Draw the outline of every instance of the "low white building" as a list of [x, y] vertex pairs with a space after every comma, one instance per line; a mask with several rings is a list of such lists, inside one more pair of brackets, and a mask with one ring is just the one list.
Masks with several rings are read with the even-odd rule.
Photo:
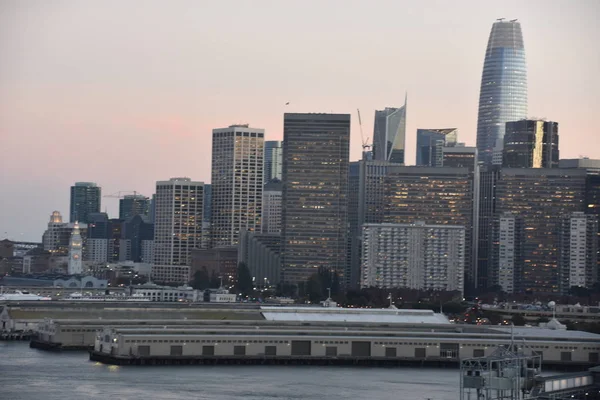
[[375, 287], [382, 288], [407, 288], [425, 290], [464, 291], [465, 247], [465, 230], [464, 226], [438, 225], [427, 225], [421, 221], [413, 224], [364, 224], [363, 229], [363, 244], [362, 253], [361, 288]]
[[144, 285], [132, 286], [132, 294], [141, 294], [148, 297], [155, 302], [176, 302], [180, 301], [191, 302], [196, 302], [203, 301], [203, 291], [196, 290], [190, 287], [185, 286], [177, 287], [161, 286], [153, 284], [146, 284]]

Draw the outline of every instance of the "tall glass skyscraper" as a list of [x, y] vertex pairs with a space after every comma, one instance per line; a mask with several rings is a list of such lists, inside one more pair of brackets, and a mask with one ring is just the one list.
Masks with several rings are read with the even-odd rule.
[[480, 160], [487, 164], [492, 164], [494, 153], [502, 150], [506, 122], [519, 120], [527, 117], [527, 90], [526, 59], [520, 23], [515, 20], [507, 21], [500, 19], [493, 24], [489, 39], [485, 56], [480, 93], [477, 132], [477, 147]]
[[373, 142], [373, 160], [388, 161], [395, 163], [404, 164], [405, 158], [406, 115], [407, 100], [405, 96], [405, 105], [399, 108], [387, 108], [375, 111]]

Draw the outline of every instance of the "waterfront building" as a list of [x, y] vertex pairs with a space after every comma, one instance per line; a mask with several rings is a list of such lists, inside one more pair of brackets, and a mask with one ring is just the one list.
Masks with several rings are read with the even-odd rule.
[[[512, 212], [522, 219], [522, 230], [524, 234], [521, 241], [522, 267], [516, 273], [514, 291], [518, 293], [528, 292], [537, 293], [556, 294], [560, 293], [559, 231], [563, 216], [575, 212], [583, 212], [585, 203], [586, 170], [566, 169], [503, 168], [499, 172], [496, 180], [494, 212], [498, 215], [508, 212]], [[492, 269], [499, 268], [496, 264]]]
[[417, 133], [416, 166], [423, 166], [438, 167], [443, 166], [443, 157], [442, 148], [455, 146], [457, 142], [458, 130], [455, 128], [447, 128], [443, 129], [417, 129]]
[[559, 148], [558, 123], [549, 121], [535, 120], [521, 120], [506, 123], [506, 130], [504, 138], [503, 155], [502, 167], [513, 168], [557, 168], [559, 165]]
[[421, 221], [428, 225], [444, 225], [461, 226], [465, 228], [465, 287], [469, 288], [474, 286], [477, 281], [476, 271], [474, 267], [475, 248], [477, 241], [474, 231], [474, 181], [472, 171], [466, 168], [407, 167], [402, 166], [387, 166], [387, 172], [384, 180], [385, 190], [383, 223], [409, 224]]
[[246, 264], [253, 279], [255, 287], [265, 288], [276, 285], [280, 282], [281, 272], [281, 236], [278, 234], [270, 234], [251, 232], [246, 231], [242, 233], [238, 253], [238, 263], [242, 262]]
[[480, 92], [477, 128], [477, 146], [479, 160], [487, 165], [492, 164], [495, 153], [497, 164], [500, 160], [506, 122], [520, 120], [527, 117], [527, 79], [526, 60], [523, 40], [520, 23], [515, 20], [508, 21], [500, 19], [493, 24], [489, 38], [485, 55]]
[[590, 288], [597, 282], [598, 226], [598, 219], [596, 215], [587, 215], [582, 212], [574, 212], [563, 216], [559, 234], [560, 268], [561, 290], [562, 294], [569, 294], [570, 287], [577, 287]]
[[238, 245], [240, 232], [248, 230], [260, 232], [262, 201], [263, 171], [264, 129], [253, 128], [246, 125], [232, 125], [227, 128], [213, 129], [211, 195], [212, 199], [211, 214], [211, 247], [226, 247]]
[[[203, 182], [193, 181], [189, 178], [172, 178], [167, 181], [158, 181], [156, 185], [156, 200], [154, 234], [154, 259], [153, 280], [156, 271], [156, 280], [168, 277], [177, 277], [179, 283], [189, 272], [189, 267], [191, 260], [191, 251], [200, 247], [202, 236], [203, 202]], [[174, 273], [170, 274], [166, 271], [170, 266], [174, 267]]]
[[265, 184], [274, 179], [282, 180], [283, 151], [282, 141], [265, 141], [264, 148], [264, 182]]
[[375, 110], [373, 142], [373, 160], [388, 161], [395, 163], [404, 164], [405, 160], [406, 113], [407, 101], [405, 97], [405, 104], [399, 108], [393, 108], [387, 107], [383, 110]]
[[363, 224], [362, 274], [361, 288], [373, 287], [390, 289], [395, 288], [407, 288], [420, 290], [457, 291], [463, 294], [464, 287], [465, 249], [465, 227], [449, 225], [427, 225], [423, 222], [417, 221], [411, 224]]
[[89, 214], [100, 212], [101, 200], [101, 188], [96, 185], [98, 184], [91, 182], [76, 182], [75, 185], [70, 188], [70, 223], [78, 222], [87, 224], [89, 221]]
[[283, 183], [277, 179], [273, 179], [265, 185], [263, 189], [262, 216], [262, 233], [271, 234], [279, 234], [281, 231], [281, 219], [282, 201]]
[[348, 170], [349, 156], [350, 114], [304, 114], [284, 113], [283, 178], [282, 238], [282, 281], [295, 284], [305, 281], [321, 267], [328, 269], [340, 275], [340, 281], [345, 282], [343, 275], [347, 266]]
[[71, 237], [69, 248], [68, 273], [70, 275], [78, 275], [83, 273], [83, 242], [82, 238], [80, 234], [79, 226], [78, 222], [75, 222], [72, 232]]
[[119, 219], [123, 220], [127, 220], [136, 215], [148, 216], [150, 208], [150, 199], [145, 196], [137, 194], [132, 195], [126, 195], [121, 199], [119, 201]]

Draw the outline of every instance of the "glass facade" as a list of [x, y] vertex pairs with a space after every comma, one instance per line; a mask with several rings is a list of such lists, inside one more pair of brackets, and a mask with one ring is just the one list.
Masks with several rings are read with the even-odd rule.
[[304, 282], [322, 266], [339, 274], [341, 283], [345, 281], [344, 275], [347, 257], [348, 187], [350, 124], [350, 114], [305, 114], [285, 113], [284, 118], [283, 172], [282, 245], [282, 281], [290, 283]]
[[239, 241], [240, 232], [244, 231], [261, 232], [261, 224], [263, 180], [264, 130], [252, 128], [247, 125], [233, 125], [227, 128], [214, 129], [212, 147], [211, 212], [211, 237], [212, 247], [221, 247], [236, 246]]
[[514, 291], [518, 293], [525, 292], [555, 294], [560, 292], [559, 234], [562, 216], [572, 213], [584, 211], [585, 200], [586, 174], [585, 170], [515, 168], [515, 169], [504, 168], [500, 171], [496, 184], [496, 201], [495, 212], [499, 215], [510, 212], [522, 219], [522, 236], [520, 241], [522, 259], [516, 272]]
[[404, 164], [405, 158], [406, 115], [406, 109], [407, 105], [405, 100], [405, 105], [399, 108], [387, 108], [375, 111], [373, 142], [373, 159], [380, 161], [389, 161], [395, 163]]
[[555, 168], [559, 167], [559, 150], [558, 123], [549, 121], [533, 120], [520, 120], [522, 121], [506, 122], [506, 132], [504, 138], [503, 161], [503, 166], [510, 168]]
[[417, 129], [417, 133], [416, 166], [433, 166], [437, 167], [442, 165], [443, 160], [442, 155], [442, 148], [456, 146], [458, 130], [453, 128], [447, 129]]
[[424, 224], [461, 226], [465, 228], [465, 285], [473, 286], [476, 278], [471, 259], [472, 252], [473, 224], [473, 195], [474, 183], [472, 171], [467, 168], [404, 167], [400, 166], [389, 166], [385, 177], [384, 218], [384, 223], [405, 224], [423, 220]]
[[70, 188], [70, 222], [73, 223], [77, 221], [83, 223], [88, 223], [90, 214], [100, 212], [101, 198], [101, 188], [94, 183], [88, 182], [78, 182]]
[[483, 70], [480, 93], [477, 130], [477, 147], [480, 160], [487, 164], [492, 164], [494, 149], [502, 149], [506, 122], [519, 120], [527, 117], [527, 90], [526, 59], [520, 23], [515, 20], [511, 21], [499, 20], [493, 24], [486, 51]]
[[125, 195], [119, 202], [119, 219], [123, 220], [127, 220], [134, 216], [139, 215], [147, 216], [149, 212], [150, 204], [150, 199], [146, 196], [134, 194], [135, 195]]
[[265, 141], [264, 148], [264, 183], [266, 184], [271, 180], [275, 179], [282, 180], [282, 145], [281, 141]]

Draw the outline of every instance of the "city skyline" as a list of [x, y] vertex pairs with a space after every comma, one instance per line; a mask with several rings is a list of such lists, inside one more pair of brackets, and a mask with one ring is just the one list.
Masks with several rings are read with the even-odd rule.
[[[594, 132], [593, 111], [599, 104], [598, 93], [600, 56], [592, 51], [598, 31], [593, 18], [600, 6], [595, 2], [579, 2], [566, 8], [564, 2], [507, 2], [497, 6], [466, 1], [449, 7], [442, 2], [409, 5], [389, 3], [389, 16], [382, 16], [362, 2], [346, 2], [333, 21], [325, 17], [336, 7], [325, 4], [323, 16], [310, 15], [311, 2], [281, 4], [268, 2], [269, 12], [261, 16], [262, 8], [240, 3], [238, 14], [226, 14], [227, 3], [205, 7], [190, 2], [168, 7], [149, 1], [145, 10], [109, 1], [94, 9], [66, 1], [54, 6], [43, 2], [7, 2], [0, 7], [7, 12], [0, 13], [0, 47], [8, 59], [0, 75], [0, 136], [5, 153], [0, 164], [5, 173], [0, 182], [6, 193], [0, 215], [0, 238], [39, 241], [50, 213], [55, 209], [68, 216], [68, 189], [75, 181], [96, 181], [104, 194], [134, 190], [150, 197], [155, 181], [165, 176], [187, 176], [196, 181], [210, 182], [210, 132], [215, 128], [241, 122], [265, 128], [265, 140], [282, 140], [283, 112], [335, 112], [352, 113], [351, 160], [360, 159], [361, 143], [355, 108], [362, 110], [364, 132], [371, 138], [373, 110], [401, 104], [406, 91], [410, 98], [406, 134], [407, 164], [414, 164], [416, 129], [437, 126], [455, 126], [468, 147], [475, 145], [478, 95], [486, 44], [492, 23], [498, 18], [520, 19], [527, 53], [529, 117], [546, 117], [561, 124], [561, 158], [600, 157], [600, 149], [583, 146], [587, 137]], [[226, 15], [239, 23], [254, 16], [260, 24], [242, 41], [243, 25], [225, 33], [210, 22]], [[283, 18], [292, 13], [312, 19], [313, 31], [305, 32], [302, 23]], [[102, 197], [102, 210], [116, 217], [119, 201]], [[377, 41], [384, 36], [397, 37], [397, 55]], [[135, 22], [136, 31], [129, 31], [133, 11], [145, 16]], [[234, 63], [242, 56], [249, 68], [237, 68]], [[385, 61], [369, 69], [363, 64], [374, 59]], [[375, 18], [394, 18], [395, 24], [384, 24]], [[283, 41], [271, 40], [274, 31], [280, 32]], [[237, 97], [226, 94], [238, 86]], [[91, 158], [94, 152], [101, 152], [103, 157]], [[306, 62], [305, 56], [320, 55]]]

